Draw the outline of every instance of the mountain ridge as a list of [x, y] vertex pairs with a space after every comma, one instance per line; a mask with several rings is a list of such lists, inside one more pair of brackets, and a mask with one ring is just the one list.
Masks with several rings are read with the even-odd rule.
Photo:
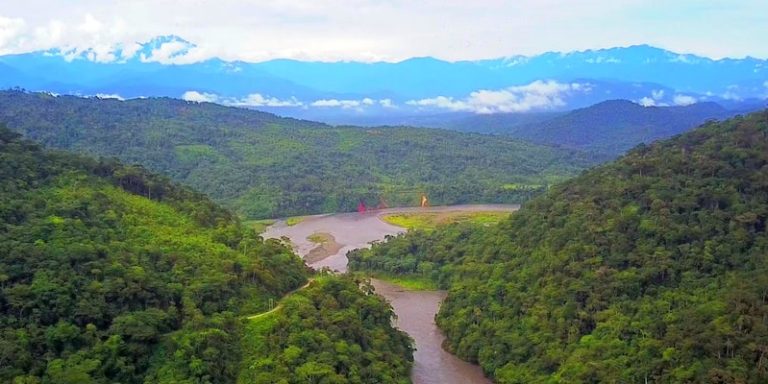
[[[177, 36], [170, 35], [160, 37], [134, 47], [117, 47], [115, 51], [100, 54], [113, 61], [105, 62], [93, 51], [55, 50], [0, 56], [0, 87], [18, 87], [39, 91], [82, 95], [115, 94], [125, 98], [166, 96], [182, 97], [189, 91], [205, 96], [205, 100], [244, 105], [296, 117], [304, 117], [323, 112], [334, 117], [350, 117], [396, 115], [421, 115], [439, 112], [466, 111], [477, 113], [485, 111], [504, 111], [495, 103], [505, 103], [523, 111], [547, 112], [574, 109], [610, 99], [623, 98], [637, 101], [659, 95], [653, 102], [673, 105], [680, 96], [686, 100], [725, 102], [768, 98], [768, 60], [749, 58], [737, 59], [727, 58], [715, 59], [670, 51], [645, 45], [563, 53], [559, 52], [478, 60], [446, 61], [430, 57], [409, 58], [396, 62], [369, 62], [347, 61], [330, 62], [277, 59], [253, 62], [215, 58], [195, 61], [198, 50], [194, 44]], [[519, 105], [527, 97], [546, 97], [545, 102], [535, 105]], [[542, 89], [540, 83], [558, 84], [553, 88]], [[483, 92], [498, 95], [495, 99], [481, 97]]]
[[503, 132], [503, 134], [533, 142], [596, 152], [616, 157], [631, 148], [641, 143], [648, 144], [656, 140], [668, 138], [694, 128], [710, 120], [723, 119], [740, 114], [735, 111], [730, 111], [715, 102], [705, 102], [682, 106], [643, 106], [627, 100], [608, 100], [586, 108], [578, 109], [545, 121], [519, 125]]

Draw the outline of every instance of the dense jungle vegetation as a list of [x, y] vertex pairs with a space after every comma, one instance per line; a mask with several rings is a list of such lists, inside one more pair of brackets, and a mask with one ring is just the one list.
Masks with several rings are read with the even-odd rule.
[[333, 127], [318, 123], [286, 118], [251, 110], [162, 98], [127, 100], [84, 98], [4, 90], [0, 95], [0, 119], [13, 129], [47, 146], [101, 156], [116, 157], [125, 163], [140, 164], [206, 194], [245, 217], [256, 218], [354, 210], [362, 199], [369, 205], [418, 205], [421, 193], [426, 193], [433, 205], [477, 202], [498, 203], [518, 203], [575, 174], [600, 160], [574, 151], [530, 144], [513, 139], [432, 129], [396, 127], [371, 128]]
[[245, 354], [242, 371], [238, 383], [251, 384], [289, 383], [293, 384], [316, 383], [408, 383], [412, 359], [411, 339], [405, 333], [394, 328], [391, 324], [393, 313], [389, 304], [380, 296], [373, 294], [373, 287], [364, 282], [356, 281], [348, 276], [336, 277], [322, 276], [310, 283], [309, 287], [297, 292], [286, 299], [279, 310], [272, 314], [250, 320], [247, 336], [243, 341]]
[[[245, 351], [263, 347], [240, 342], [249, 338], [248, 315], [264, 312], [280, 297], [306, 283], [308, 272], [303, 262], [282, 242], [263, 239], [240, 224], [237, 218], [201, 194], [177, 186], [138, 167], [45, 150], [0, 126], [0, 382], [73, 384], [105, 383], [234, 383], [240, 375]], [[391, 309], [351, 283], [328, 281], [290, 299], [285, 305], [301, 308], [290, 312], [275, 341], [266, 345], [274, 349], [283, 340], [289, 344], [311, 338], [319, 350], [330, 347], [322, 340], [333, 340], [335, 347], [347, 346], [360, 356], [337, 363], [318, 357], [314, 368], [325, 370], [329, 366], [342, 372], [356, 372], [362, 377], [399, 377], [409, 368], [410, 340], [393, 330], [389, 322]], [[310, 313], [329, 317], [306, 321], [310, 309], [301, 307], [300, 297], [306, 296], [320, 305], [337, 305]], [[337, 321], [347, 321], [351, 312], [359, 314], [359, 327], [339, 331]], [[276, 372], [282, 372], [298, 360], [274, 363]], [[311, 367], [304, 367], [307, 375], [315, 377]], [[343, 358], [340, 351], [333, 358]]]
[[717, 123], [709, 123], [693, 131], [649, 146], [641, 145], [622, 158], [555, 187], [493, 228], [454, 224], [431, 232], [415, 231], [350, 255], [350, 268], [383, 273], [428, 276], [450, 292], [436, 319], [447, 336], [447, 347], [462, 358], [479, 363], [488, 375], [501, 383], [764, 383], [768, 380], [768, 120], [768, 111]]

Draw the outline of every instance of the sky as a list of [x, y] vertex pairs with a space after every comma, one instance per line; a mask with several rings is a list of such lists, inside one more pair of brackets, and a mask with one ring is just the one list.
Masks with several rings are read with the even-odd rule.
[[181, 61], [192, 62], [214, 57], [255, 62], [279, 58], [324, 61], [398, 61], [413, 57], [429, 56], [452, 61], [539, 54], [548, 51], [568, 51], [648, 44], [682, 53], [691, 53], [713, 58], [750, 56], [768, 59], [768, 0], [377, 0], [296, 0], [292, 1], [248, 0], [3, 0], [0, 4], [0, 54], [19, 53], [55, 48], [83, 50], [91, 47], [104, 60], [110, 59], [109, 52], [118, 47], [128, 50], [159, 35], [177, 35], [197, 45]]

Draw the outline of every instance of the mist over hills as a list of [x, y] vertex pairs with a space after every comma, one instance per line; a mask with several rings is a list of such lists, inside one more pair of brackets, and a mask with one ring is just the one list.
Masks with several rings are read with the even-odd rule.
[[253, 63], [215, 59], [196, 61], [188, 52], [196, 45], [177, 36], [162, 36], [145, 43], [109, 52], [64, 50], [59, 49], [21, 54], [0, 56], [0, 87], [14, 87], [65, 94], [92, 95], [126, 98], [164, 96], [256, 108], [288, 116], [344, 123], [364, 123], [385, 116], [417, 116], [450, 113], [490, 114], [564, 111], [614, 99], [628, 99], [648, 106], [687, 105], [703, 101], [713, 101], [735, 108], [745, 103], [760, 104], [768, 95], [768, 61], [749, 57], [715, 59], [673, 52], [645, 45], [564, 53], [550, 52], [534, 56], [513, 56], [486, 60], [449, 62], [429, 57], [414, 58], [399, 62], [307, 62], [284, 59]]

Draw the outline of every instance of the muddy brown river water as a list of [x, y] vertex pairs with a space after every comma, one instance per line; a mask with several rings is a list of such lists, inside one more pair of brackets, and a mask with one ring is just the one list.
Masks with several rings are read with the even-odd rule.
[[[410, 335], [415, 341], [414, 365], [411, 376], [415, 384], [439, 384], [490, 383], [479, 367], [461, 360], [442, 349], [443, 335], [434, 322], [434, 317], [446, 295], [445, 291], [410, 291], [389, 283], [374, 279], [372, 282], [377, 292], [389, 301], [397, 315], [396, 326]], [[384, 240], [387, 235], [394, 235], [404, 232], [403, 228], [391, 225], [381, 220], [380, 215], [392, 213], [415, 212], [442, 212], [459, 211], [466, 212], [489, 211], [507, 211], [512, 212], [520, 208], [515, 205], [462, 205], [456, 206], [421, 208], [395, 208], [365, 213], [350, 213], [310, 216], [296, 225], [289, 226], [282, 220], [269, 227], [263, 234], [264, 238], [279, 238], [284, 236], [290, 239], [297, 253], [303, 257], [318, 245], [310, 241], [306, 238], [315, 233], [326, 233], [332, 235], [341, 247], [339, 252], [309, 265], [316, 269], [327, 267], [340, 272], [345, 272], [347, 265], [346, 253], [353, 249], [370, 247], [371, 242]]]

